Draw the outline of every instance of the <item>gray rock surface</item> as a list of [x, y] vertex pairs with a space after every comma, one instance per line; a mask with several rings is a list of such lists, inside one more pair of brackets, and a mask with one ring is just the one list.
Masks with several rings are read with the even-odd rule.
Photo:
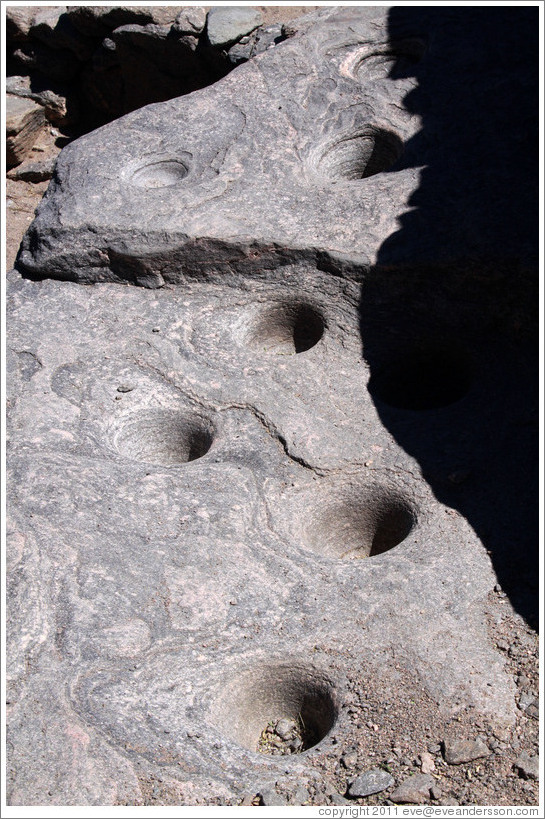
[[540, 715], [539, 706], [539, 699], [535, 698], [525, 709], [525, 714], [531, 718], [538, 720]]
[[8, 178], [31, 182], [38, 182], [51, 179], [57, 158], [52, 157], [39, 161], [28, 161], [24, 162], [15, 168], [8, 172]]
[[[398, 247], [399, 207], [417, 192], [421, 173], [414, 150], [422, 122], [402, 102], [416, 89], [411, 75], [388, 80], [394, 57], [387, 41], [386, 9], [367, 7], [322, 11], [306, 30], [240, 66], [236, 73], [191, 97], [182, 97], [129, 115], [70, 144], [59, 161], [57, 177], [24, 243], [18, 265], [25, 271], [81, 281], [134, 281], [136, 266], [146, 271], [135, 279], [157, 286], [198, 274], [201, 243], [215, 243], [218, 265], [243, 266], [258, 253], [266, 265], [276, 264], [277, 248], [333, 267], [348, 263], [367, 269], [376, 262], [381, 247], [381, 263], [437, 263], [439, 253], [450, 266], [465, 253], [465, 237], [470, 230], [473, 255], [495, 254], [497, 225], [520, 217], [504, 210], [475, 230], [475, 218], [464, 224], [462, 201], [456, 226], [436, 203], [425, 216], [441, 223], [422, 231], [405, 231]], [[478, 152], [464, 154], [475, 191], [486, 185], [492, 202], [496, 175], [486, 175]], [[437, 140], [430, 134], [424, 153], [433, 166], [451, 168]], [[483, 67], [483, 82], [474, 92], [488, 100], [491, 81]], [[403, 40], [413, 60], [422, 59], [413, 40]], [[142, 51], [127, 66], [128, 77], [142, 57]], [[465, 190], [455, 185], [451, 196], [465, 196]], [[504, 248], [506, 254], [525, 251], [520, 246]], [[365, 232], [354, 225], [354, 212], [365, 227]], [[172, 121], [183, 121], [184, 129], [172, 128]], [[505, 242], [517, 231], [505, 229]], [[455, 39], [440, 46], [455, 49]]]
[[334, 793], [330, 796], [330, 804], [337, 806], [344, 806], [353, 804], [352, 802], [341, 795], [342, 794]]
[[45, 115], [49, 122], [60, 127], [69, 126], [77, 116], [74, 110], [74, 102], [73, 95], [69, 101], [70, 92], [66, 91], [62, 94], [55, 92], [50, 89], [45, 89], [38, 91], [33, 90], [30, 76], [11, 76], [6, 79], [6, 93], [30, 99], [43, 106]]
[[352, 798], [359, 798], [382, 792], [395, 784], [393, 777], [385, 770], [378, 768], [363, 773], [359, 775], [351, 781], [348, 788], [347, 795]]
[[[370, 264], [382, 240], [396, 229], [396, 202], [406, 199], [418, 185], [418, 175], [413, 167], [391, 173], [376, 172], [395, 167], [403, 143], [418, 131], [418, 120], [402, 111], [401, 100], [414, 85], [411, 79], [366, 86], [354, 75], [361, 48], [351, 47], [343, 16], [335, 25], [331, 10], [312, 27], [312, 36], [300, 35], [240, 66], [237, 73], [192, 97], [184, 97], [130, 115], [69, 145], [59, 160], [57, 182], [41, 208], [19, 259], [23, 269], [85, 281], [134, 279], [134, 260], [148, 269], [143, 277], [150, 285], [179, 280], [184, 268], [197, 272], [196, 241], [213, 241], [228, 266], [243, 264], [257, 252], [267, 265], [275, 264], [277, 245], [295, 257], [337, 254], [363, 266]], [[367, 8], [348, 11], [355, 32], [362, 38], [376, 38], [376, 48], [385, 50], [385, 10]], [[346, 210], [361, 212], [366, 225], [365, 235], [352, 229]], [[70, 188], [77, 190], [77, 207], [63, 208], [62, 201], [74, 203]], [[184, 130], [171, 128], [172, 118], [183, 120]], [[95, 191], [102, 191], [99, 205]]]
[[45, 127], [45, 117], [42, 107], [33, 101], [9, 94], [6, 94], [6, 163], [9, 168], [19, 164], [28, 154], [36, 142], [40, 133]]
[[[10, 799], [36, 803], [51, 786], [51, 770], [64, 770], [50, 803], [117, 799], [134, 792], [137, 758], [173, 760], [171, 777], [210, 790], [206, 782], [258, 792], [264, 761], [255, 751], [259, 735], [270, 719], [293, 718], [293, 692], [322, 691], [308, 706], [320, 735], [327, 731], [342, 695], [343, 677], [361, 674], [362, 618], [368, 661], [380, 668], [392, 646], [401, 647], [408, 667], [419, 667], [426, 685], [447, 712], [462, 692], [485, 713], [509, 720], [513, 692], [481, 625], [479, 602], [495, 578], [470, 526], [437, 504], [415, 467], [380, 425], [366, 390], [357, 334], [357, 285], [301, 265], [285, 265], [278, 278], [269, 273], [266, 281], [196, 282], [178, 290], [125, 288], [110, 283], [91, 288], [51, 280], [33, 282], [9, 275], [10, 348], [8, 352], [10, 407], [9, 536], [9, 671], [11, 766]], [[399, 547], [367, 560], [341, 558], [359, 539], [364, 553], [372, 521], [350, 524], [364, 490], [371, 505], [403, 502], [418, 510], [418, 524]], [[306, 353], [289, 349], [289, 305], [299, 298], [323, 311], [329, 329]], [[66, 732], [83, 737], [67, 764]], [[306, 753], [288, 758], [291, 771], [304, 770]], [[48, 766], [28, 764], [41, 751], [47, 751]], [[419, 614], [423, 599], [435, 616], [429, 621]], [[270, 684], [275, 686], [276, 711], [268, 710]], [[70, 701], [63, 700], [61, 680], [71, 687]], [[442, 665], [426, 662], [429, 655], [443, 657]], [[43, 724], [59, 726], [42, 735]], [[333, 748], [325, 735], [322, 751]]]
[[207, 15], [204, 7], [195, 6], [191, 7], [185, 7], [181, 9], [177, 15], [173, 24], [173, 29], [181, 34], [199, 34], [203, 31], [206, 24]]
[[518, 771], [520, 776], [526, 779], [539, 780], [539, 756], [535, 755], [530, 755], [527, 753], [523, 753], [515, 760], [515, 767]]
[[7, 6], [5, 14], [7, 36], [17, 41], [24, 40], [28, 37], [29, 32], [32, 25], [37, 11], [35, 7], [25, 7]]
[[[514, 677], [490, 638], [485, 606], [498, 577], [476, 527], [433, 489], [416, 455], [392, 433], [370, 391], [369, 349], [376, 338], [384, 346], [392, 319], [386, 308], [395, 299], [397, 315], [414, 317], [407, 291], [422, 293], [405, 271], [387, 267], [379, 248], [390, 239], [419, 184], [418, 148], [419, 116], [403, 104], [417, 86], [410, 75], [393, 79], [386, 10], [367, 7], [319, 11], [298, 33], [206, 90], [135, 112], [71, 144], [62, 152], [51, 184], [8, 280], [8, 619], [7, 718], [9, 743], [8, 798], [12, 805], [145, 805], [158, 779], [169, 805], [226, 804], [286, 775], [308, 783], [323, 761], [338, 759], [349, 728], [364, 731], [366, 722], [343, 707], [348, 690], [406, 691], [414, 677], [440, 717], [455, 717], [465, 705], [498, 730], [511, 728], [516, 717]], [[474, 379], [446, 406], [422, 411], [393, 407], [394, 421], [413, 431], [421, 424], [451, 492], [466, 491], [449, 480], [463, 457], [479, 458], [482, 436], [470, 437], [484, 405], [487, 431], [507, 422], [504, 345], [495, 335], [493, 349], [475, 339]], [[266, 726], [284, 719], [304, 725], [304, 751], [287, 757], [257, 753]], [[453, 295], [436, 286], [431, 314], [441, 322], [452, 313]], [[413, 240], [417, 262], [438, 252], [425, 231]], [[376, 768], [372, 776], [387, 789], [395, 784], [388, 772]], [[482, 154], [467, 158], [469, 170], [478, 171]], [[430, 73], [449, 55], [432, 53]], [[351, 783], [352, 799], [372, 783]], [[432, 127], [429, 151], [442, 150]], [[488, 460], [478, 464], [489, 488]], [[455, 306], [465, 320], [463, 293]], [[386, 278], [387, 290], [367, 287]]]
[[302, 806], [308, 803], [309, 795], [308, 789], [302, 785], [299, 785], [291, 796], [289, 802], [293, 805]]
[[273, 47], [284, 39], [282, 31], [282, 25], [278, 23], [268, 26], [263, 26], [257, 29], [249, 35], [242, 38], [240, 41], [229, 48], [227, 55], [230, 61], [236, 64], [246, 61], [259, 54]]
[[288, 803], [286, 799], [281, 795], [277, 793], [274, 789], [262, 789], [259, 794], [260, 798], [261, 805], [266, 806], [286, 806]]
[[210, 44], [215, 47], [224, 47], [232, 44], [259, 26], [263, 21], [262, 14], [258, 9], [246, 6], [230, 6], [226, 7], [214, 7], [208, 12], [207, 21], [207, 33]]
[[491, 752], [488, 746], [480, 739], [471, 740], [456, 739], [444, 742], [444, 756], [447, 763], [454, 765], [470, 762], [474, 760], [488, 756]]
[[415, 774], [399, 784], [390, 795], [391, 802], [402, 804], [423, 804], [429, 801], [430, 797], [430, 792], [436, 782], [430, 774]]

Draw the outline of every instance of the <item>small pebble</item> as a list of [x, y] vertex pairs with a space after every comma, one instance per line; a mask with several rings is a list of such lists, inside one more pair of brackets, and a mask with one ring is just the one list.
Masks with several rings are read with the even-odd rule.
[[444, 755], [446, 762], [450, 765], [456, 765], [472, 761], [479, 758], [489, 756], [491, 752], [487, 745], [479, 738], [475, 740], [446, 740], [444, 743]]
[[285, 806], [288, 804], [286, 799], [282, 796], [272, 789], [263, 789], [259, 794], [262, 807], [263, 806]]
[[432, 754], [428, 752], [423, 752], [420, 756], [420, 764], [421, 770], [423, 774], [429, 774], [435, 771], [435, 763]]
[[530, 704], [535, 700], [532, 694], [528, 692], [522, 692], [519, 698], [518, 706], [520, 710], [525, 711]]
[[348, 799], [337, 793], [333, 793], [330, 797], [331, 804], [337, 806], [349, 805], [352, 803]]
[[352, 750], [346, 752], [341, 758], [341, 764], [347, 769], [353, 767], [357, 764], [358, 758], [356, 750]]
[[277, 723], [275, 729], [277, 734], [281, 739], [286, 740], [291, 738], [296, 728], [296, 724], [292, 720], [286, 719], [280, 719]]
[[525, 752], [523, 752], [517, 759], [514, 764], [514, 767], [518, 770], [519, 776], [525, 779], [539, 780], [539, 756], [532, 756]]
[[156, 333], [160, 332], [160, 328], [158, 327], [154, 327], [153, 329], [152, 327], [152, 332], [155, 333]]
[[124, 384], [122, 384], [117, 387], [117, 392], [122, 393], [127, 393], [134, 390], [134, 387], [130, 385]]
[[430, 796], [430, 790], [434, 786], [435, 782], [432, 776], [428, 774], [416, 774], [400, 783], [390, 795], [390, 799], [395, 803], [408, 804], [422, 804], [428, 800]]
[[299, 786], [291, 797], [290, 801], [292, 805], [302, 805], [309, 800], [309, 794], [307, 789], [303, 786]]
[[359, 798], [378, 793], [393, 786], [395, 782], [392, 776], [387, 772], [382, 769], [378, 768], [363, 773], [350, 782], [347, 796], [355, 798]]

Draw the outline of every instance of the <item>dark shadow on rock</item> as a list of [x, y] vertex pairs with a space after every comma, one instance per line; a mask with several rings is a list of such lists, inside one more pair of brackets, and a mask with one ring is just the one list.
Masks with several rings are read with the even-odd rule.
[[499, 582], [514, 606], [534, 628], [538, 623], [538, 289], [537, 285], [538, 227], [538, 9], [525, 7], [395, 7], [389, 12], [389, 35], [394, 55], [402, 42], [421, 44], [410, 55], [401, 50], [389, 77], [392, 83], [410, 74], [418, 83], [404, 98], [407, 109], [421, 117], [422, 129], [405, 147], [400, 167], [421, 167], [420, 184], [408, 203], [399, 202], [400, 228], [380, 247], [377, 264], [362, 284], [361, 325], [363, 353], [371, 372], [369, 387], [381, 419], [403, 449], [416, 459], [438, 499], [466, 518], [489, 551]]

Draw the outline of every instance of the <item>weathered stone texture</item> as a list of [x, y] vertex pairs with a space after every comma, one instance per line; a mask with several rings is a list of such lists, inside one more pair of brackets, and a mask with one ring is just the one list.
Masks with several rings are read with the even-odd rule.
[[8, 94], [6, 98], [6, 163], [9, 168], [22, 162], [34, 145], [40, 132], [45, 126], [45, 117], [42, 107], [31, 100], [21, 98]]
[[[490, 552], [459, 499], [481, 502], [498, 489], [490, 476], [498, 457], [494, 442], [525, 441], [519, 388], [529, 367], [502, 333], [509, 322], [480, 295], [489, 293], [467, 260], [491, 249], [492, 225], [473, 241], [472, 224], [451, 217], [490, 174], [480, 141], [464, 159], [470, 183], [440, 191], [439, 205], [414, 216], [411, 203], [421, 195], [422, 158], [450, 174], [447, 132], [421, 131], [422, 107], [411, 106], [418, 83], [404, 65], [422, 62], [433, 82], [461, 46], [404, 30], [393, 40], [387, 9], [366, 6], [320, 10], [304, 21], [290, 40], [272, 47], [208, 89], [138, 110], [77, 140], [61, 152], [52, 181], [8, 279], [8, 657], [9, 797], [11, 804], [144, 804], [149, 783], [160, 780], [171, 804], [224, 803], [261, 792], [267, 805], [283, 799], [270, 786], [284, 770], [299, 785], [342, 751], [352, 715], [345, 705], [347, 691], [378, 681], [396, 695], [415, 678], [446, 720], [466, 706], [496, 730], [508, 731], [516, 719], [515, 684], [490, 637], [485, 605], [497, 579]], [[304, 753], [273, 756], [257, 752], [265, 728], [281, 719], [297, 725]], [[160, 43], [168, 39], [160, 20], [119, 19], [101, 60], [121, 44], [140, 48], [143, 29]], [[374, 769], [371, 783], [351, 774], [350, 798], [381, 792], [396, 784], [386, 771]], [[439, 236], [416, 230], [398, 246], [400, 215], [427, 221], [432, 210]], [[386, 352], [411, 350], [439, 326], [426, 359], [383, 361]], [[477, 65], [488, 61], [460, 16], [451, 31], [466, 32]], [[463, 341], [472, 355], [448, 351], [443, 360], [434, 339]], [[433, 778], [419, 773], [410, 796], [424, 802]], [[474, 92], [481, 101], [498, 78], [492, 70]], [[77, 25], [102, 25], [102, 14], [81, 11]], [[464, 746], [456, 758], [480, 758], [489, 748]], [[515, 467], [509, 457], [509, 490]]]

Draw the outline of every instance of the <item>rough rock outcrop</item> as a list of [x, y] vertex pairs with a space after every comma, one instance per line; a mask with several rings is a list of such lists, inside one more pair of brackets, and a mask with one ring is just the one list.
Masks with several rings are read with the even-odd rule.
[[55, 6], [27, 9], [7, 8], [7, 78], [25, 76], [34, 94], [45, 91], [58, 92], [74, 101], [70, 114], [62, 124], [72, 129], [71, 135], [80, 134], [143, 105], [176, 97], [206, 86], [228, 73], [233, 67], [283, 39], [281, 25], [265, 27], [260, 25], [261, 13], [250, 7], [214, 7], [208, 14], [203, 7], [144, 7]]
[[[299, 786], [341, 753], [346, 735], [361, 724], [346, 695], [376, 686], [387, 703], [416, 684], [432, 698], [437, 715], [449, 719], [467, 707], [485, 723], [506, 732], [516, 719], [515, 685], [490, 637], [485, 613], [509, 527], [516, 525], [517, 566], [526, 560], [532, 412], [526, 339], [514, 319], [528, 316], [496, 266], [473, 266], [497, 247], [503, 220], [502, 251], [517, 262], [522, 292], [533, 249], [531, 235], [515, 229], [532, 194], [521, 153], [524, 192], [519, 197], [504, 159], [520, 131], [507, 102], [528, 81], [524, 62], [501, 89], [507, 105], [488, 105], [493, 121], [478, 119], [499, 76], [479, 19], [520, 36], [519, 10], [427, 10], [395, 23], [399, 11], [365, 6], [321, 11], [306, 19], [293, 37], [260, 55], [208, 89], [132, 113], [66, 147], [57, 162], [54, 177], [8, 280], [9, 349], [8, 596], [8, 796], [11, 805], [151, 804], [155, 786], [164, 804], [229, 804], [246, 794], [263, 794], [280, 776]], [[466, 114], [478, 128], [451, 129], [449, 113], [469, 59], [491, 70], [478, 75]], [[301, 753], [272, 755], [264, 752], [263, 734], [282, 719], [294, 724]], [[434, 88], [449, 65], [442, 119], [410, 72]], [[510, 109], [501, 147], [482, 139]], [[498, 166], [514, 201], [495, 203]], [[435, 187], [422, 170], [427, 163], [439, 178]]]
[[[416, 93], [412, 76], [388, 78], [395, 67], [428, 61], [431, 73], [440, 54], [426, 54], [425, 39], [400, 35], [390, 43], [382, 9], [366, 8], [315, 12], [310, 35], [301, 34], [239, 67], [235, 74], [198, 93], [140, 110], [86, 136], [67, 147], [59, 159], [55, 179], [24, 244], [18, 263], [21, 271], [82, 281], [136, 281], [153, 287], [199, 275], [202, 243], [215, 245], [216, 271], [230, 267], [275, 266], [287, 259], [308, 258], [319, 265], [340, 268], [348, 263], [365, 270], [377, 263], [379, 249], [385, 264], [452, 264], [461, 259], [497, 256], [497, 224], [522, 219], [514, 205], [495, 210], [498, 220], [482, 221], [477, 232], [464, 187], [452, 179], [455, 163], [449, 159], [449, 142], [421, 132], [422, 121], [418, 113], [411, 114], [404, 102]], [[446, 169], [445, 194], [433, 209], [433, 225], [422, 222], [395, 247], [402, 207], [416, 195], [425, 164]], [[500, 181], [483, 165], [481, 153], [465, 143], [472, 135], [461, 131], [459, 150], [464, 150], [465, 173], [475, 191], [500, 195]], [[476, 107], [489, 96], [497, 80], [485, 51], [481, 56], [484, 78], [474, 89]], [[527, 254], [512, 230], [505, 233], [504, 256]], [[137, 48], [140, 28], [129, 26], [118, 30], [118, 41]], [[507, 113], [504, 102], [497, 112], [498, 123]], [[495, 128], [494, 123], [482, 123], [483, 135]], [[459, 197], [456, 223], [450, 217]], [[155, 28], [158, 37], [166, 36], [164, 29]]]
[[8, 168], [15, 166], [21, 162], [28, 154], [34, 145], [40, 133], [45, 127], [46, 123], [43, 108], [30, 99], [23, 99], [7, 93], [6, 98], [6, 163]]

